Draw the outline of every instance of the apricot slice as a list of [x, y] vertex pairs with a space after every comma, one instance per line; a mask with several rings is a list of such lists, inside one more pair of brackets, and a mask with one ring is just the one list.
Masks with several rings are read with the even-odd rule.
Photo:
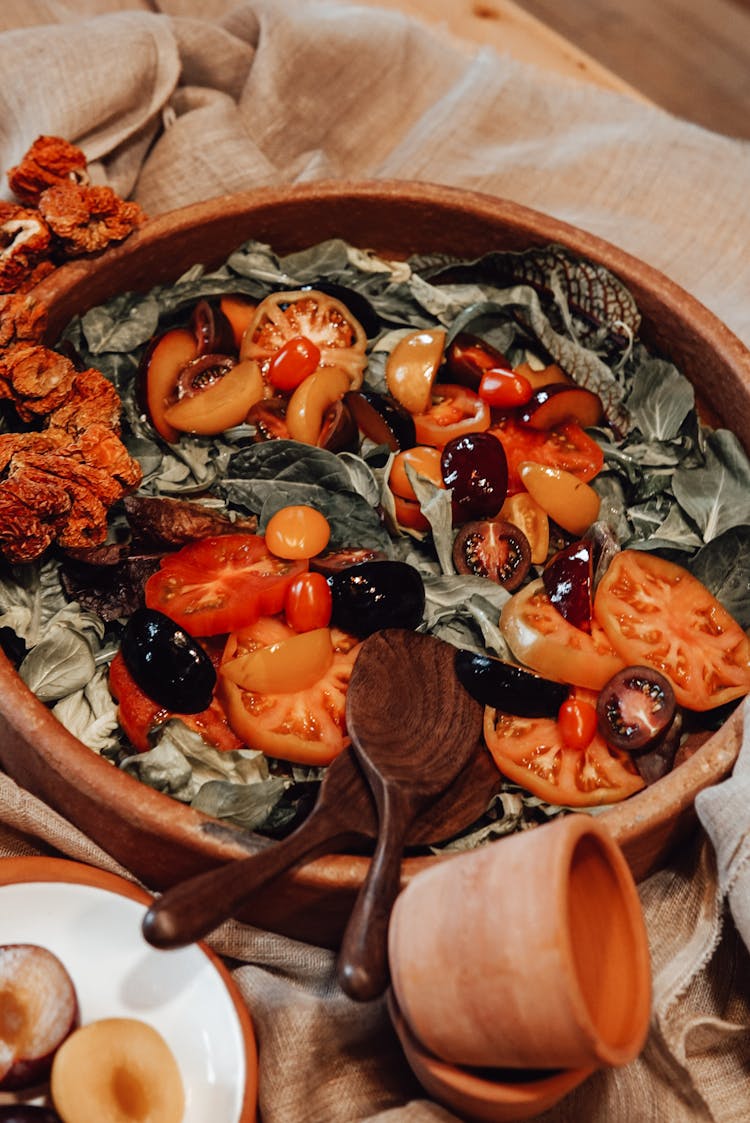
[[423, 414], [430, 408], [433, 383], [442, 360], [446, 337], [445, 329], [414, 331], [400, 339], [393, 348], [386, 363], [386, 382], [389, 393], [412, 414]]
[[198, 346], [194, 334], [186, 328], [175, 328], [165, 333], [149, 347], [142, 362], [142, 367], [145, 377], [145, 388], [146, 407], [151, 421], [158, 433], [169, 443], [177, 442], [180, 434], [177, 429], [166, 420], [165, 411], [171, 402], [181, 368], [198, 354]]
[[243, 689], [254, 693], [271, 694], [295, 693], [310, 688], [324, 676], [332, 663], [334, 652], [329, 628], [318, 628], [256, 650], [226, 662], [221, 666], [220, 674]]
[[135, 1018], [110, 1018], [96, 1021], [78, 1029], [68, 1037], [55, 1056], [51, 1076], [51, 1095], [54, 1106], [64, 1123], [162, 1123], [182, 1123], [185, 1107], [185, 1095], [182, 1079], [173, 1053], [160, 1033], [150, 1025]]
[[200, 435], [215, 435], [243, 422], [254, 405], [263, 399], [265, 388], [258, 364], [250, 359], [238, 363], [220, 378], [203, 389], [184, 397], [164, 409], [164, 420], [175, 430]]
[[64, 964], [49, 949], [31, 944], [13, 944], [0, 946], [0, 1090], [16, 1090], [29, 1087], [47, 1078], [55, 1052], [78, 1023], [78, 1003], [74, 984]]

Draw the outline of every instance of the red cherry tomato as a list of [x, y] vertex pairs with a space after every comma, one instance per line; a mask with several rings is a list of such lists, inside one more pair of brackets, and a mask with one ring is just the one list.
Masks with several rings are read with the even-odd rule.
[[325, 516], [315, 508], [305, 505], [293, 505], [279, 509], [269, 520], [265, 534], [265, 543], [270, 552], [280, 558], [289, 559], [308, 559], [322, 552], [328, 544], [331, 528]]
[[306, 572], [297, 577], [289, 586], [287, 590], [284, 610], [287, 623], [296, 632], [306, 632], [329, 626], [332, 609], [332, 593], [326, 578], [319, 572]]
[[450, 441], [466, 433], [479, 432], [489, 428], [491, 419], [489, 406], [476, 394], [465, 386], [441, 383], [433, 386], [431, 404], [427, 411], [414, 416], [416, 439], [419, 444], [442, 448]]
[[485, 372], [482, 376], [478, 390], [479, 397], [489, 405], [496, 408], [506, 409], [524, 405], [531, 399], [533, 391], [529, 380], [511, 369], [494, 368]]
[[291, 391], [318, 368], [321, 356], [319, 346], [302, 334], [291, 338], [278, 350], [270, 362], [268, 370], [268, 381], [277, 389], [283, 391]]
[[561, 738], [566, 748], [582, 750], [587, 748], [593, 739], [597, 731], [597, 712], [595, 706], [579, 697], [573, 695], [564, 702], [560, 708], [557, 720]]

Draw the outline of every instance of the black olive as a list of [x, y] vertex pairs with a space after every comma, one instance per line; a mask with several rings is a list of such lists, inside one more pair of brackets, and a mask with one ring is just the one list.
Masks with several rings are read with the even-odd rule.
[[425, 591], [421, 576], [415, 568], [401, 561], [385, 560], [363, 562], [332, 574], [328, 579], [333, 601], [331, 624], [361, 638], [387, 628], [415, 629], [422, 620], [425, 603]]
[[669, 728], [675, 715], [676, 705], [674, 691], [670, 682], [656, 670], [643, 666], [630, 666], [616, 673], [603, 687], [597, 701], [598, 728], [602, 737], [613, 747], [636, 752], [656, 743]]
[[453, 547], [453, 561], [457, 571], [462, 574], [471, 574], [487, 578], [512, 592], [519, 587], [529, 572], [531, 564], [531, 549], [528, 539], [518, 527], [507, 521], [497, 519], [472, 521], [464, 524], [456, 537]]
[[379, 317], [369, 300], [359, 292], [346, 286], [333, 282], [320, 279], [314, 283], [301, 286], [302, 292], [311, 290], [321, 292], [339, 301], [347, 307], [355, 319], [359, 322], [368, 338], [378, 335], [381, 326]]
[[456, 649], [455, 664], [457, 677], [466, 690], [480, 703], [508, 713], [523, 717], [556, 719], [561, 706], [567, 700], [570, 689], [568, 685], [552, 681], [514, 664], [508, 663], [498, 658], [461, 649]]
[[52, 1108], [30, 1104], [8, 1104], [0, 1106], [0, 1123], [62, 1123], [60, 1117]]
[[393, 452], [405, 449], [412, 448], [416, 442], [415, 424], [412, 415], [391, 396], [370, 391], [347, 391], [344, 398], [358, 427], [364, 435], [377, 444], [387, 445]]
[[158, 705], [177, 713], [199, 713], [210, 705], [216, 680], [216, 672], [210, 658], [195, 640], [163, 613], [142, 607], [130, 617], [123, 632], [121, 650], [126, 665], [137, 685]]

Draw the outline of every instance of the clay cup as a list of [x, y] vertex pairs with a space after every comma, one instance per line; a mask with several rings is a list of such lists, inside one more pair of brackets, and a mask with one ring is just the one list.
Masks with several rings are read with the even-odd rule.
[[625, 859], [606, 827], [591, 815], [571, 814], [442, 862], [415, 877], [395, 901], [389, 928], [389, 957], [393, 991], [404, 1020], [418, 1040], [436, 1057], [456, 1065], [535, 1069], [584, 1069], [629, 1063], [643, 1048], [650, 1020], [651, 985], [647, 937], [637, 889]]

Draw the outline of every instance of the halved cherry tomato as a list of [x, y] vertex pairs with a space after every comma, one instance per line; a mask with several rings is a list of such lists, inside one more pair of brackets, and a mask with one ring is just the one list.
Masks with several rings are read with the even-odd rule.
[[557, 718], [560, 734], [564, 745], [568, 748], [580, 750], [584, 749], [589, 745], [597, 731], [598, 720], [596, 707], [592, 702], [584, 700], [580, 695], [574, 694], [561, 705]]
[[593, 619], [590, 634], [567, 622], [547, 596], [542, 579], [538, 578], [512, 595], [501, 610], [500, 629], [516, 659], [545, 677], [598, 691], [625, 663], [615, 650], [601, 626]]
[[279, 350], [290, 340], [301, 336], [316, 345], [320, 352], [319, 367], [333, 366], [347, 372], [350, 389], [358, 389], [361, 384], [366, 361], [365, 351], [367, 342], [365, 331], [342, 301], [316, 290], [295, 290], [274, 293], [265, 298], [258, 306], [252, 321], [244, 334], [239, 358], [252, 358], [259, 362], [265, 376], [272, 360]]
[[156, 430], [167, 441], [174, 444], [181, 434], [165, 420], [164, 411], [172, 401], [181, 368], [198, 354], [198, 345], [194, 333], [186, 328], [174, 328], [151, 341], [141, 361], [139, 376], [145, 388], [145, 405], [150, 419]]
[[302, 633], [329, 626], [332, 609], [332, 595], [330, 586], [322, 573], [309, 571], [296, 577], [288, 587], [285, 600], [284, 612], [287, 623], [297, 632]]
[[510, 495], [525, 490], [518, 472], [518, 466], [526, 460], [567, 471], [586, 482], [594, 478], [603, 468], [604, 456], [601, 447], [576, 423], [570, 422], [545, 432], [534, 430], [521, 424], [511, 417], [506, 417], [494, 421], [490, 431], [503, 443], [508, 461], [508, 491]]
[[300, 335], [291, 338], [278, 350], [270, 361], [267, 374], [268, 380], [276, 389], [283, 391], [294, 390], [305, 378], [316, 370], [320, 362], [320, 349], [312, 340]]
[[535, 500], [557, 524], [570, 533], [579, 536], [583, 535], [597, 519], [601, 503], [600, 496], [591, 486], [568, 471], [532, 461], [524, 461], [517, 466], [521, 482]]
[[[308, 689], [293, 693], [265, 694], [246, 691], [219, 672], [218, 693], [232, 728], [245, 744], [272, 757], [315, 766], [328, 765], [349, 743], [345, 720], [346, 691], [360, 644], [355, 638], [332, 628], [333, 659], [325, 674]], [[264, 617], [251, 627], [229, 637], [223, 661], [290, 639], [295, 633], [278, 618]]]
[[221, 751], [233, 751], [241, 748], [243, 743], [231, 729], [220, 703], [215, 697], [207, 709], [193, 714], [175, 714], [160, 706], [143, 692], [132, 677], [119, 651], [112, 660], [109, 670], [109, 689], [118, 704], [118, 722], [134, 749], [142, 753], [152, 748], [152, 736], [160, 726], [176, 716], [183, 723], [201, 736], [206, 743]]
[[315, 508], [307, 505], [290, 505], [279, 510], [270, 518], [266, 527], [265, 538], [267, 548], [274, 554], [281, 558], [292, 559], [308, 559], [322, 552], [326, 547], [330, 538], [331, 527], [324, 515]]
[[600, 582], [594, 599], [594, 615], [625, 664], [653, 667], [667, 677], [672, 684], [678, 703], [692, 710], [708, 710], [750, 693], [750, 641], [739, 625], [708, 590], [685, 569], [669, 561], [642, 551], [625, 550], [616, 555]]
[[386, 367], [386, 382], [389, 394], [412, 414], [423, 413], [428, 409], [433, 385], [442, 358], [446, 335], [445, 329], [414, 331], [401, 338], [388, 356]]
[[525, 377], [511, 369], [495, 368], [486, 371], [482, 376], [478, 390], [479, 395], [489, 406], [500, 409], [508, 409], [524, 405], [531, 399], [533, 392], [531, 385]]
[[548, 556], [550, 537], [548, 515], [527, 492], [518, 492], [506, 499], [498, 517], [514, 524], [525, 534], [531, 549], [531, 562], [535, 565], [543, 565]]
[[393, 494], [412, 501], [416, 499], [415, 493], [406, 471], [407, 464], [419, 475], [424, 476], [438, 487], [444, 488], [441, 466], [441, 454], [439, 449], [431, 446], [418, 445], [395, 454], [388, 478], [388, 483]]
[[[484, 735], [487, 746], [499, 770], [511, 780], [538, 797], [554, 805], [576, 807], [596, 806], [621, 801], [643, 788], [645, 784], [632, 762], [630, 755], [609, 745], [596, 732], [584, 748], [572, 747], [566, 741], [559, 721], [546, 718], [523, 718], [486, 707], [484, 721]], [[597, 694], [590, 691], [576, 690], [575, 697], [583, 705], [594, 707]]]
[[146, 606], [163, 612], [192, 635], [201, 637], [225, 633], [247, 626], [261, 616], [279, 613], [283, 610], [287, 587], [295, 577], [308, 568], [305, 560], [285, 560], [269, 551], [262, 535], [239, 534], [205, 538], [189, 544], [162, 560], [160, 569], [147, 580], [145, 588]]
[[420, 504], [416, 499], [410, 500], [394, 494], [393, 500], [396, 519], [400, 527], [414, 530], [420, 532], [426, 532], [430, 530], [430, 523], [422, 512]]
[[465, 386], [439, 383], [433, 387], [431, 406], [427, 411], [414, 416], [417, 443], [441, 448], [450, 440], [468, 433], [485, 431], [489, 428], [491, 419], [489, 407], [478, 395]]
[[244, 333], [254, 317], [257, 306], [257, 302], [238, 294], [225, 294], [220, 297], [219, 308], [226, 317], [231, 326], [234, 338], [235, 348], [239, 351]]

